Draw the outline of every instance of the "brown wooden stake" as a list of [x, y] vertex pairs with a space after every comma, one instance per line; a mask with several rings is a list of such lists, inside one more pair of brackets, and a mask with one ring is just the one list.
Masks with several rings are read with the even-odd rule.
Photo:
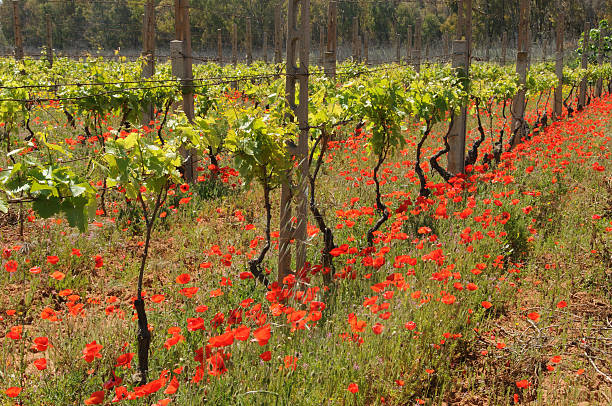
[[253, 60], [252, 53], [252, 36], [251, 23], [251, 19], [252, 18], [248, 17], [246, 23], [246, 59], [247, 65], [251, 65]]
[[443, 35], [443, 51], [442, 60], [444, 60], [445, 61], [449, 54], [449, 37], [447, 33], [446, 33], [444, 34]]
[[[598, 42], [598, 64], [601, 65], [603, 64], [604, 60], [603, 37], [604, 39], [605, 34], [604, 30], [600, 30]], [[595, 97], [601, 97], [603, 89], [603, 77], [602, 79], [601, 77], [597, 79], [596, 84], [595, 93]]]
[[420, 72], [421, 68], [421, 64], [422, 42], [422, 20], [420, 16], [418, 16], [416, 21], [415, 32], [415, 45], [413, 55], [413, 62], [416, 72]]
[[563, 6], [558, 8], [558, 15], [556, 23], [556, 63], [555, 70], [558, 82], [554, 92], [554, 112], [555, 118], [559, 119], [562, 115], [563, 103], [563, 56], [564, 48], [563, 44], [564, 40], [565, 18]]
[[22, 30], [20, 14], [19, 3], [17, 0], [13, 0], [13, 14], [14, 36], [15, 46], [14, 51], [16, 60], [22, 60], [24, 56], [23, 43]]
[[282, 62], [282, 36], [283, 36], [281, 28], [281, 4], [277, 4], [275, 8], [274, 17], [274, 43], [275, 53], [274, 61], [277, 65]]
[[[287, 37], [286, 98], [287, 102], [299, 124], [300, 131], [296, 148], [290, 148], [288, 152], [296, 157], [298, 164], [298, 170], [296, 174], [296, 187], [292, 192], [291, 181], [282, 184], [280, 214], [279, 255], [278, 262], [278, 279], [280, 283], [290, 273], [291, 260], [289, 243], [292, 238], [296, 241], [296, 261], [295, 266], [298, 271], [302, 270], [306, 261], [307, 218], [308, 210], [308, 178], [309, 172], [308, 149], [309, 128], [308, 113], [308, 96], [310, 37], [310, 0], [288, 0]], [[294, 231], [291, 225], [291, 196], [295, 197], [297, 224]], [[298, 103], [295, 102], [296, 87], [299, 83]]]
[[513, 101], [513, 106], [512, 110], [513, 114], [512, 133], [513, 134], [511, 146], [516, 147], [526, 135], [525, 130], [525, 122], [524, 118], [526, 94], [526, 83], [529, 48], [529, 26], [530, 0], [520, 0], [520, 10], [518, 40], [518, 47], [516, 69], [519, 79], [519, 89]]
[[[589, 46], [589, 39], [590, 25], [588, 21], [586, 21], [584, 26], [583, 47], [582, 46], [583, 51], [582, 53], [581, 68], [586, 69], [588, 68]], [[587, 78], [585, 77], [581, 80], [580, 87], [578, 106], [578, 111], [582, 110], [586, 105], [587, 95]]]
[[354, 17], [353, 19], [352, 30], [352, 53], [353, 61], [357, 62], [359, 60], [358, 57], [358, 44], [359, 22], [358, 17]]
[[217, 29], [217, 60], [219, 65], [222, 66], [223, 64], [223, 46], [222, 35], [222, 31], [221, 29]]
[[[143, 29], [143, 47], [142, 54], [143, 58], [142, 63], [142, 77], [146, 79], [151, 78], [155, 72], [155, 4], [154, 0], [147, 0], [144, 12]], [[150, 121], [154, 119], [153, 105], [147, 107], [143, 113], [142, 122], [145, 125], [150, 125]]]
[[369, 34], [366, 30], [363, 35], [363, 58], [366, 65], [370, 64], [369, 63]]
[[328, 7], [327, 36], [327, 43], [325, 55], [325, 74], [329, 77], [335, 77], [336, 73], [337, 49], [337, 1], [331, 0]]
[[53, 48], [52, 27], [50, 15], [47, 13], [45, 14], [46, 26], [46, 54], [49, 65], [51, 68], [53, 65], [54, 53]]
[[264, 63], [268, 63], [268, 35], [267, 31], [264, 31], [263, 34], [263, 59]]
[[507, 46], [508, 42], [507, 33], [505, 30], [502, 34], [501, 53], [501, 64], [504, 65], [506, 64], [507, 54]]
[[[189, 13], [189, 0], [175, 0], [175, 30], [176, 40], [181, 42], [179, 43], [171, 41], [171, 55], [173, 50], [173, 42], [174, 42], [174, 55], [179, 51], [181, 58], [181, 62], [180, 67], [177, 63], [177, 70], [172, 73], [181, 79], [183, 101], [182, 104], [183, 111], [190, 122], [194, 120], [194, 102], [193, 81], [192, 58], [191, 35]], [[182, 154], [185, 159], [183, 166], [183, 177], [187, 183], [192, 183], [196, 181], [196, 170], [197, 154], [195, 149], [186, 150], [182, 149]]]
[[[453, 125], [449, 132], [448, 143], [450, 148], [447, 160], [447, 171], [452, 174], [455, 175], [465, 172], [466, 129], [466, 125], [467, 109], [464, 105], [461, 109], [460, 113], [453, 121]], [[453, 41], [453, 46], [452, 67], [455, 69], [457, 77], [466, 79], [468, 74], [467, 57], [467, 41], [463, 39]]]
[[[464, 25], [460, 26], [456, 34], [459, 39], [453, 42], [453, 49], [452, 64], [457, 70], [459, 77], [468, 78], [469, 74], [471, 57], [471, 17], [472, 11], [471, 4], [471, 0], [458, 1], [458, 21], [462, 21]], [[453, 125], [450, 129], [449, 134], [448, 141], [450, 148], [448, 155], [447, 170], [451, 174], [456, 175], [465, 172], [466, 129], [467, 121], [467, 106], [463, 106], [460, 110], [458, 116], [454, 118]]]
[[401, 34], [397, 33], [395, 35], [395, 47], [396, 53], [395, 60], [396, 58], [396, 63], [399, 64], [401, 63], [401, 53], [400, 48], [401, 44], [400, 35]]
[[323, 25], [320, 26], [319, 35], [319, 65], [323, 66], [325, 62], [325, 55], [326, 47], [325, 34]]
[[411, 64], [412, 58], [413, 36], [413, 27], [412, 25], [408, 25], [407, 35], [406, 48], [406, 64], [409, 65]]
[[467, 53], [466, 57], [468, 60], [468, 67], [469, 65], [469, 61], [472, 55], [472, 48], [473, 50], [472, 41], [472, 0], [463, 0], [464, 6], [465, 28], [465, 38], [467, 42]]
[[[456, 39], [459, 40], [464, 39], [465, 33], [465, 24], [464, 7], [463, 0], [457, 0], [457, 24], [455, 29]], [[453, 52], [454, 55], [454, 49]]]
[[237, 65], [238, 57], [238, 52], [237, 47], [238, 49], [237, 42], [237, 24], [233, 22], [232, 29], [232, 63], [235, 67]]

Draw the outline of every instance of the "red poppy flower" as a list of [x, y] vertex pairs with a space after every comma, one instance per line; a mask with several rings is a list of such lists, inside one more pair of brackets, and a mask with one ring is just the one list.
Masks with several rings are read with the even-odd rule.
[[262, 346], [266, 345], [271, 337], [271, 328], [270, 324], [267, 324], [257, 329], [253, 332], [253, 336], [260, 346]]
[[193, 286], [195, 287], [190, 287], [184, 288], [180, 290], [179, 291], [180, 294], [188, 298], [194, 297], [192, 296], [195, 295], [199, 289], [200, 288]]
[[96, 358], [102, 358], [100, 351], [103, 347], [102, 345], [96, 344], [98, 343], [94, 340], [92, 343], [86, 344], [86, 348], [82, 351], [83, 355], [83, 360], [84, 358], [86, 362], [91, 363]]
[[384, 328], [383, 324], [377, 323], [372, 327], [373, 332], [378, 335], [382, 333]]
[[11, 387], [5, 390], [5, 394], [9, 397], [12, 398], [16, 397], [21, 393], [22, 389], [21, 387]]
[[131, 362], [133, 358], [134, 354], [135, 353], [127, 353], [120, 355], [117, 359], [115, 367], [124, 367], [131, 368]]
[[355, 383], [350, 383], [347, 388], [347, 390], [353, 394], [356, 394], [359, 390], [358, 385]]
[[99, 391], [92, 393], [90, 397], [83, 402], [87, 405], [95, 405], [104, 403], [105, 391], [101, 390], [103, 391]]
[[55, 256], [47, 256], [47, 263], [54, 265], [58, 263], [59, 259], [59, 257]]
[[190, 282], [191, 281], [191, 277], [189, 274], [185, 273], [184, 273], [182, 274], [181, 274], [176, 278], [176, 282], [180, 284], [186, 284]]
[[47, 361], [45, 358], [42, 358], [35, 360], [33, 363], [35, 367], [39, 370], [45, 370], [47, 367]]
[[48, 348], [49, 342], [48, 338], [46, 337], [38, 337], [34, 339], [34, 344], [33, 348], [40, 352], [44, 351]]
[[16, 272], [18, 267], [18, 263], [14, 260], [9, 260], [5, 265], [5, 270], [10, 273], [12, 273]]
[[271, 359], [271, 353], [270, 351], [266, 351], [259, 355], [259, 357], [265, 362], [270, 361]]
[[528, 387], [532, 384], [529, 381], [525, 380], [521, 380], [516, 382], [516, 386], [521, 389], [523, 389]]
[[102, 256], [98, 255], [97, 254], [94, 258], [95, 264], [95, 268], [101, 268], [103, 265], [103, 260]]
[[234, 330], [234, 335], [235, 339], [241, 341], [245, 341], [249, 338], [251, 329], [244, 325], [240, 326]]
[[533, 321], [538, 321], [538, 320], [540, 317], [540, 315], [536, 312], [532, 312], [528, 314], [528, 318]]
[[179, 383], [177, 378], [175, 375], [171, 380], [164, 392], [164, 394], [171, 395], [176, 393], [179, 387]]
[[224, 347], [233, 344], [234, 340], [234, 333], [233, 331], [229, 331], [221, 335], [212, 337], [209, 338], [209, 344], [213, 347]]
[[188, 331], [205, 330], [205, 328], [204, 323], [205, 325], [204, 319], [203, 319], [199, 317], [197, 318], [187, 318], [187, 327]]
[[488, 309], [492, 307], [492, 303], [491, 303], [487, 301], [482, 301], [481, 304], [485, 309]]

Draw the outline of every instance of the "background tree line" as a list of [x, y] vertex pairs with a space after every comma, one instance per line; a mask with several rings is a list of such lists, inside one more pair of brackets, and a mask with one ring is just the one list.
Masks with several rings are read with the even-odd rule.
[[[49, 14], [53, 23], [53, 47], [60, 50], [77, 49], [119, 49], [138, 51], [141, 47], [142, 21], [145, 0], [19, 0], [25, 46], [31, 49], [43, 46], [45, 42], [45, 14]], [[444, 35], [452, 39], [456, 23], [457, 0], [338, 0], [338, 28], [339, 44], [351, 43], [353, 18], [359, 18], [361, 32], [367, 32], [371, 45], [388, 44], [398, 34], [402, 41], [406, 40], [409, 26], [415, 26], [418, 14], [422, 19], [422, 36], [425, 44], [439, 44]], [[217, 29], [221, 29], [225, 46], [230, 47], [232, 23], [237, 23], [239, 43], [245, 37], [246, 17], [252, 17], [254, 47], [262, 46], [264, 30], [268, 33], [268, 43], [271, 47], [274, 28], [274, 11], [278, 6], [285, 13], [287, 0], [191, 0], [190, 13], [193, 46], [195, 51], [216, 48]], [[532, 0], [531, 12], [532, 38], [535, 41], [551, 37], [554, 26], [555, 16], [559, 7], [566, 8], [567, 38], [576, 38], [582, 30], [586, 18], [594, 25], [599, 19], [612, 17], [612, 0]], [[504, 30], [512, 41], [518, 22], [518, 0], [473, 0], [473, 23], [475, 44], [482, 46], [499, 41]], [[174, 38], [174, 0], [156, 0], [158, 48], [167, 48], [168, 42]], [[11, 0], [0, 0], [0, 47], [11, 48], [13, 44], [13, 6]], [[318, 44], [319, 32], [326, 25], [328, 0], [311, 0], [313, 47]]]

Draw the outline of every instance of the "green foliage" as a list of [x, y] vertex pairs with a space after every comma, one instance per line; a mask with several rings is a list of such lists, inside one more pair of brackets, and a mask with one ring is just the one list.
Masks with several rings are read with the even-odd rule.
[[182, 141], [177, 137], [171, 139], [162, 147], [155, 142], [133, 131], [127, 137], [108, 141], [106, 148], [106, 152], [102, 158], [108, 175], [107, 186], [112, 187], [116, 186], [124, 190], [127, 198], [134, 200], [141, 197], [147, 200], [154, 200], [161, 191], [168, 186], [168, 180], [177, 183], [181, 183], [181, 175], [177, 168], [183, 163], [178, 150]]
[[292, 167], [292, 163], [286, 151], [286, 141], [294, 140], [298, 131], [296, 123], [283, 123], [282, 118], [272, 114], [261, 114], [261, 110], [252, 107], [236, 111], [227, 112], [234, 123], [227, 137], [226, 145], [233, 155], [236, 167], [242, 176], [248, 181], [255, 179], [262, 183], [271, 186], [280, 184], [281, 180], [285, 177], [286, 171]]
[[[0, 211], [7, 212], [7, 201], [31, 201], [33, 210], [42, 218], [48, 218], [57, 214], [63, 213], [71, 226], [77, 227], [82, 231], [86, 230], [88, 221], [94, 214], [96, 202], [96, 190], [82, 177], [76, 174], [70, 167], [59, 164], [51, 158], [46, 162], [42, 162], [32, 155], [26, 153], [20, 154], [25, 150], [14, 150], [11, 155], [20, 159], [0, 173]], [[52, 151], [61, 151], [60, 147], [43, 141], [48, 147], [49, 157]]]

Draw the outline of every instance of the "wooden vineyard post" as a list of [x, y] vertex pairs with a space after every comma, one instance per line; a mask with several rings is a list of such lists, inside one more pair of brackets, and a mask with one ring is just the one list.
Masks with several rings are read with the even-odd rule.
[[370, 64], [369, 63], [369, 34], [366, 30], [363, 35], [363, 59], [366, 65]]
[[[588, 68], [588, 61], [589, 51], [588, 53], [589, 45], [589, 36], [590, 26], [588, 21], [586, 21], [584, 27], [584, 37], [582, 47], [583, 51], [582, 53], [581, 68], [586, 69]], [[580, 111], [585, 107], [587, 98], [587, 78], [585, 77], [581, 80], [579, 92], [578, 110]]]
[[420, 72], [421, 68], [422, 38], [422, 21], [420, 16], [418, 16], [415, 27], [415, 41], [413, 55], [412, 55], [414, 67], [416, 72]]
[[559, 7], [558, 16], [556, 23], [556, 63], [555, 70], [558, 82], [558, 83], [554, 91], [554, 115], [557, 120], [562, 116], [563, 103], [563, 51], [564, 53], [563, 45], [564, 39], [565, 19], [563, 7]]
[[407, 39], [406, 44], [406, 64], [409, 65], [411, 64], [412, 55], [413, 37], [413, 27], [412, 25], [408, 25]]
[[189, 16], [189, 0], [175, 0], [175, 25], [176, 39], [182, 42], [182, 49], [181, 53], [182, 59], [182, 75], [178, 75], [182, 79], [183, 91], [183, 110], [189, 120], [193, 120], [194, 116], [194, 104], [193, 83], [192, 60], [191, 34]]
[[518, 45], [516, 69], [519, 79], [519, 89], [513, 101], [513, 115], [512, 132], [513, 136], [512, 141], [512, 148], [519, 144], [525, 136], [525, 124], [524, 120], [527, 70], [529, 49], [529, 12], [530, 14], [529, 0], [520, 0], [520, 15], [519, 22]]
[[464, 7], [463, 0], [457, 0], [457, 24], [455, 28], [455, 32], [456, 38], [457, 40], [461, 40], [463, 38], [465, 29], [464, 12], [463, 13]]
[[[598, 47], [598, 63], [600, 66], [603, 64], [604, 60], [603, 37], [605, 36], [604, 30], [600, 30], [599, 34]], [[601, 77], [597, 79], [595, 91], [595, 97], [601, 97], [603, 89], [603, 77], [602, 79]]]
[[[448, 172], [454, 175], [459, 174], [464, 172], [465, 154], [467, 108], [463, 106], [458, 116], [453, 121], [453, 125], [449, 132], [448, 141], [450, 148], [448, 155], [448, 159], [447, 168]], [[453, 41], [452, 66], [459, 78], [463, 78], [467, 83], [468, 72], [467, 57], [466, 59], [467, 49], [467, 41], [463, 39]]]
[[15, 45], [14, 52], [16, 60], [22, 60], [24, 56], [22, 31], [19, 4], [18, 0], [13, 0], [13, 15], [14, 37]]
[[220, 66], [224, 65], [223, 64], [223, 50], [222, 31], [221, 29], [217, 29], [217, 61]]
[[282, 42], [281, 19], [281, 4], [277, 4], [275, 8], [274, 19], [274, 48], [275, 50], [274, 63], [278, 64], [282, 62]]
[[319, 35], [319, 65], [324, 66], [325, 60], [325, 53], [326, 49], [325, 34], [323, 25], [320, 26]]
[[237, 58], [238, 60], [237, 53], [237, 24], [233, 22], [232, 29], [232, 63], [235, 67], [237, 64]]
[[[154, 0], [147, 0], [144, 16], [143, 25], [143, 47], [142, 54], [143, 58], [142, 65], [142, 78], [144, 79], [151, 78], [155, 72], [155, 4]], [[142, 118], [142, 123], [145, 125], [149, 125], [154, 118], [153, 106], [151, 105], [144, 110]]]
[[[467, 51], [466, 58], [470, 59], [472, 54], [472, 0], [463, 0], [464, 6], [463, 12], [464, 10], [465, 31], [464, 33], [467, 44]], [[468, 64], [469, 67], [469, 61]]]
[[445, 62], [448, 57], [449, 51], [449, 41], [448, 34], [446, 33], [444, 34], [443, 35], [443, 54], [441, 60]]
[[505, 30], [502, 34], [501, 53], [501, 64], [504, 65], [506, 64], [507, 52], [507, 46], [508, 40], [506, 31]]
[[327, 77], [335, 77], [336, 73], [337, 45], [337, 2], [334, 0], [330, 0], [328, 8], [327, 42], [326, 46], [324, 72]]
[[358, 63], [359, 59], [358, 51], [359, 43], [359, 38], [358, 40], [359, 34], [358, 35], [359, 29], [359, 22], [358, 17], [354, 17], [353, 19], [352, 30], [352, 53], [353, 61]]
[[400, 48], [401, 44], [400, 35], [401, 34], [397, 33], [395, 35], [395, 47], [396, 53], [395, 60], [396, 58], [396, 63], [399, 64], [401, 63], [401, 53]]
[[[171, 55], [173, 50], [172, 43], [174, 43], [174, 57], [179, 51], [181, 58], [181, 64], [176, 63], [177, 67], [176, 72], [173, 68], [173, 74], [181, 79], [183, 101], [182, 106], [185, 114], [189, 121], [193, 121], [194, 117], [194, 99], [193, 84], [192, 61], [191, 35], [189, 17], [189, 0], [175, 0], [175, 26], [176, 40], [180, 42], [171, 41]], [[196, 178], [195, 162], [197, 162], [197, 156], [195, 148], [188, 151], [181, 151], [185, 160], [183, 167], [183, 176], [186, 182], [191, 183], [195, 182]]]
[[[453, 41], [453, 48], [452, 65], [457, 71], [459, 77], [464, 78], [465, 82], [469, 87], [470, 49], [470, 43], [467, 38], [471, 36], [467, 34], [471, 32], [471, 0], [459, 1], [458, 16], [458, 21], [464, 21], [465, 25], [460, 26], [456, 32], [457, 40]], [[450, 130], [448, 140], [450, 149], [448, 154], [447, 171], [454, 175], [465, 172], [466, 127], [467, 121], [467, 106], [462, 106], [459, 114], [453, 121], [453, 125]]]
[[[278, 279], [280, 283], [285, 276], [289, 275], [291, 266], [290, 241], [294, 238], [296, 246], [296, 261], [295, 265], [297, 270], [303, 269], [306, 261], [306, 250], [308, 203], [308, 177], [309, 173], [308, 150], [309, 127], [308, 114], [308, 96], [310, 37], [310, 0], [288, 0], [287, 29], [287, 56], [286, 79], [286, 94], [287, 102], [297, 120], [300, 130], [298, 138], [297, 147], [289, 149], [288, 153], [295, 155], [298, 163], [298, 169], [295, 180], [296, 188], [291, 187], [291, 179], [282, 185], [280, 209], [280, 225], [278, 271]], [[297, 225], [292, 230], [291, 221], [291, 203], [295, 198]], [[295, 103], [296, 87], [299, 83], [298, 104]]]
[[46, 26], [46, 56], [50, 67], [54, 66], [53, 65], [53, 58], [54, 60], [53, 48], [52, 27], [50, 15], [47, 13], [45, 14]]
[[268, 63], [268, 35], [267, 31], [264, 31], [263, 34], [263, 59], [264, 63]]
[[251, 19], [249, 16], [246, 21], [246, 59], [247, 65], [251, 65], [253, 60], [252, 55], [252, 28]]

